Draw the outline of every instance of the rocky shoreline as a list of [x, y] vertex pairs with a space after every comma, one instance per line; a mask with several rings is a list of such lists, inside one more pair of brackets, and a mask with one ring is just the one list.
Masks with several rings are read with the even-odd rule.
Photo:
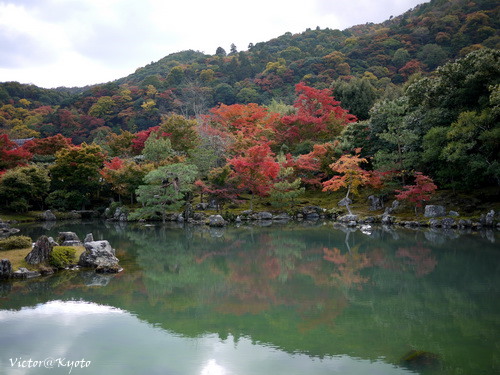
[[[94, 269], [96, 273], [117, 273], [123, 270], [119, 265], [119, 261], [115, 254], [115, 249], [113, 249], [107, 240], [94, 241], [92, 233], [87, 234], [83, 243], [74, 232], [59, 232], [58, 243], [51, 237], [43, 235], [38, 238], [25, 258], [26, 263], [35, 267], [35, 270], [30, 270], [24, 267], [14, 271], [11, 263], [9, 259], [0, 259], [0, 279], [30, 279], [41, 276], [46, 276], [54, 273], [62, 269], [68, 270], [85, 269]], [[57, 248], [68, 247], [76, 247], [83, 246], [85, 250], [80, 256], [77, 262], [70, 262], [67, 264], [55, 266], [50, 261], [53, 250]]]

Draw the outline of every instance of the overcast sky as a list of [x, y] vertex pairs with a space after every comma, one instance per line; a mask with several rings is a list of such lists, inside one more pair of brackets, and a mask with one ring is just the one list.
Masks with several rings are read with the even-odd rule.
[[377, 23], [401, 14], [426, 0], [256, 0], [240, 2], [231, 0], [37, 0], [0, 0], [0, 82], [13, 81], [35, 84], [42, 87], [79, 86], [110, 81], [131, 74], [138, 68], [174, 52], [191, 49], [213, 54], [219, 45], [228, 51], [232, 42], [240, 50], [246, 50], [249, 43], [256, 43], [268, 40], [288, 32], [297, 33], [317, 27], [343, 30], [353, 25], [369, 22]]

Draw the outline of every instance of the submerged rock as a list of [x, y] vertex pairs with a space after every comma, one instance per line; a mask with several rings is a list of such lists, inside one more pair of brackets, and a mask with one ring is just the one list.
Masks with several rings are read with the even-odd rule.
[[401, 358], [401, 364], [408, 368], [415, 370], [424, 370], [430, 368], [434, 368], [440, 365], [440, 358], [437, 354], [425, 351], [417, 350], [412, 350], [407, 353]]

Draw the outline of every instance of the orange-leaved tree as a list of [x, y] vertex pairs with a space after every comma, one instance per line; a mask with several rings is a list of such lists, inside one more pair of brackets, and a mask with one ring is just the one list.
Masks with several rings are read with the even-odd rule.
[[351, 192], [356, 195], [359, 187], [368, 185], [376, 187], [380, 186], [381, 182], [378, 176], [372, 172], [364, 170], [360, 165], [367, 162], [367, 159], [360, 157], [361, 148], [357, 148], [354, 155], [348, 154], [343, 155], [335, 162], [329, 165], [332, 170], [338, 174], [323, 183], [323, 191], [336, 191], [342, 188], [346, 188], [347, 190], [345, 198], [343, 200], [349, 214], [352, 214], [349, 204], [350, 200], [349, 195]]

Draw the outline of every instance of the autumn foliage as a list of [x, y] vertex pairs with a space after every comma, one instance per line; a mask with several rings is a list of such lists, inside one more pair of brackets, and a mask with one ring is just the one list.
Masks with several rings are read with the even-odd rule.
[[424, 175], [420, 172], [416, 172], [414, 175], [415, 179], [415, 185], [407, 185], [403, 187], [403, 190], [399, 190], [395, 191], [398, 193], [395, 197], [399, 200], [407, 200], [415, 205], [415, 211], [423, 206], [423, 202], [429, 201], [437, 188], [433, 181], [430, 177]]

